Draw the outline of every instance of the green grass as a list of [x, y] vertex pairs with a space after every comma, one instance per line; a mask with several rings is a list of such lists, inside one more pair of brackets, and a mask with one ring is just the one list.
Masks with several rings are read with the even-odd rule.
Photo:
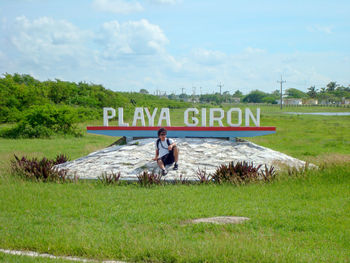
[[[194, 186], [169, 185], [161, 187], [143, 188], [133, 185], [107, 187], [97, 183], [59, 184], [25, 182], [9, 178], [3, 179], [0, 188], [0, 206], [2, 212], [0, 216], [0, 246], [15, 249], [25, 249], [52, 253], [56, 255], [73, 255], [83, 257], [105, 259], [118, 259], [135, 261], [186, 262], [346, 262], [350, 259], [350, 227], [349, 210], [350, 183], [349, 164], [326, 169], [320, 172], [311, 172], [305, 177], [296, 179], [285, 178], [270, 184], [258, 184], [242, 187], [206, 185]], [[215, 225], [205, 224], [193, 225], [183, 223], [190, 219], [223, 215], [246, 216], [252, 220], [240, 225]]]
[[276, 134], [272, 135], [250, 138], [250, 140], [261, 145], [266, 146], [304, 160], [314, 161], [315, 158], [320, 155], [349, 154], [350, 144], [350, 116], [321, 116], [299, 115], [289, 115], [285, 116], [281, 115], [267, 115], [263, 117], [263, 126], [276, 126]]
[[11, 255], [0, 252], [0, 262], [13, 263], [32, 263], [30, 262], [37, 263], [69, 263], [73, 262], [71, 260], [55, 259], [46, 258], [38, 257], [32, 257], [25, 255], [21, 256], [17, 255]]
[[[82, 138], [62, 137], [50, 139], [20, 140], [0, 140], [0, 248], [35, 251], [57, 255], [68, 255], [87, 258], [158, 262], [350, 262], [350, 132], [350, 117], [292, 116], [262, 110], [262, 126], [277, 126], [277, 133], [273, 135], [251, 138], [254, 142], [280, 151], [301, 159], [311, 161], [325, 167], [318, 171], [309, 171], [304, 177], [292, 178], [282, 174], [278, 180], [268, 184], [255, 184], [238, 187], [227, 185], [171, 185], [142, 188], [136, 185], [107, 186], [94, 182], [81, 182], [74, 184], [35, 183], [12, 177], [9, 173], [9, 162], [13, 154], [53, 158], [59, 153], [64, 153], [74, 159], [111, 144], [117, 138], [89, 135]], [[223, 215], [245, 216], [252, 219], [240, 225], [185, 224], [189, 219]], [[48, 260], [6, 255], [0, 253], [0, 262], [45, 262]], [[183, 119], [181, 109], [172, 112], [179, 123]], [[97, 123], [81, 124], [80, 128]]]

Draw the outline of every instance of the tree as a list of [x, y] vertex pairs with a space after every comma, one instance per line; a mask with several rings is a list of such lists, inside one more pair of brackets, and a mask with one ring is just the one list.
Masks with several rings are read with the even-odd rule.
[[276, 97], [276, 99], [280, 98], [280, 90], [276, 90], [272, 92], [271, 95], [275, 97]]
[[175, 100], [177, 99], [177, 96], [173, 93], [168, 95], [168, 99]]
[[139, 93], [144, 94], [149, 94], [149, 92], [145, 89], [140, 89]]
[[238, 97], [239, 98], [243, 97], [243, 93], [241, 91], [237, 90], [236, 90], [233, 95], [233, 97]]
[[294, 88], [291, 88], [286, 90], [286, 94], [288, 98], [303, 98], [307, 96], [306, 93], [303, 92], [299, 90]]
[[258, 90], [254, 90], [244, 97], [243, 102], [254, 103], [260, 103], [264, 102], [263, 99], [263, 98], [267, 96], [268, 94]]
[[327, 90], [328, 92], [332, 92], [335, 91], [335, 90], [338, 85], [336, 82], [331, 82], [327, 84]]
[[308, 88], [308, 92], [307, 93], [310, 98], [316, 98], [317, 96], [317, 91], [315, 87], [316, 86], [310, 86], [312, 87]]

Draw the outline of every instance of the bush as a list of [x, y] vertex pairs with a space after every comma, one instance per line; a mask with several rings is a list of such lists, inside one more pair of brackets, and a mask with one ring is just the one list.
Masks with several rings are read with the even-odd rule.
[[162, 184], [161, 175], [162, 174], [158, 174], [153, 171], [154, 172], [143, 171], [142, 173], [137, 176], [138, 180], [138, 183], [142, 186], [160, 185]]
[[108, 185], [112, 184], [116, 184], [120, 182], [119, 180], [121, 176], [121, 172], [108, 174], [106, 172], [104, 173], [102, 173], [102, 175], [98, 177], [98, 180], [103, 184]]
[[235, 165], [233, 161], [226, 165], [224, 164], [218, 167], [216, 171], [212, 175], [212, 179], [214, 183], [218, 183], [220, 184], [225, 182], [234, 184], [239, 185], [257, 181], [259, 180], [263, 180], [268, 182], [273, 180], [276, 176], [275, 169], [272, 165], [269, 169], [265, 164], [265, 169], [260, 169], [263, 165], [254, 166], [253, 162], [249, 163], [244, 161], [242, 162], [237, 162]]
[[0, 136], [10, 138], [38, 138], [49, 137], [55, 134], [68, 134], [76, 136], [81, 136], [81, 133], [76, 129], [75, 123], [77, 122], [76, 115], [73, 109], [67, 106], [60, 107], [47, 104], [48, 105], [33, 106], [25, 113], [23, 118], [13, 128], [5, 129], [1, 132]]
[[63, 163], [68, 161], [68, 157], [64, 155], [58, 155], [55, 159], [51, 160], [44, 157], [40, 161], [36, 158], [29, 159], [24, 156], [20, 158], [15, 155], [14, 156], [15, 159], [11, 161], [11, 166], [12, 174], [16, 175], [22, 178], [37, 181], [47, 182], [51, 181], [56, 182], [63, 182], [72, 180], [67, 175], [67, 171], [62, 169], [63, 170], [58, 170], [57, 168], [53, 168], [53, 166]]
[[212, 182], [212, 177], [211, 175], [207, 175], [207, 174], [206, 170], [202, 170], [198, 168], [197, 175], [198, 180], [199, 178], [199, 183], [202, 184], [207, 184], [211, 182]]

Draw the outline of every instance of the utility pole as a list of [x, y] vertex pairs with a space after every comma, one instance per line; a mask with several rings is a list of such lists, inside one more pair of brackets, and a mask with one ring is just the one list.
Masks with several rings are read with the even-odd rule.
[[216, 85], [220, 88], [220, 96], [221, 94], [221, 90], [224, 85], [222, 83], [221, 85], [221, 81], [220, 84]]
[[192, 88], [193, 90], [192, 101], [195, 102], [196, 91], [196, 87], [194, 85]]
[[282, 84], [287, 82], [284, 80], [282, 80], [282, 74], [281, 76], [281, 80], [276, 82], [280, 83], [280, 109], [282, 109], [282, 101], [283, 103], [282, 96]]

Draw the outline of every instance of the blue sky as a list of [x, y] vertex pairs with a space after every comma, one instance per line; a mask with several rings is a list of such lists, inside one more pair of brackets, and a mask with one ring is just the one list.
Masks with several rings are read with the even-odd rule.
[[159, 0], [73, 0], [48, 1], [40, 0], [0, 0], [0, 73], [14, 73], [29, 74], [41, 80], [54, 79], [101, 84], [110, 89], [121, 91], [139, 91], [142, 87], [153, 93], [158, 90], [179, 94], [183, 88], [187, 94], [217, 92], [220, 81], [224, 85], [223, 90], [231, 93], [237, 90], [247, 93], [255, 89], [270, 92], [279, 88], [277, 81], [282, 75], [286, 82], [284, 88], [295, 88], [305, 91], [312, 85], [321, 88], [332, 80], [346, 86], [350, 85], [350, 1], [298, 1], [219, 1]]

